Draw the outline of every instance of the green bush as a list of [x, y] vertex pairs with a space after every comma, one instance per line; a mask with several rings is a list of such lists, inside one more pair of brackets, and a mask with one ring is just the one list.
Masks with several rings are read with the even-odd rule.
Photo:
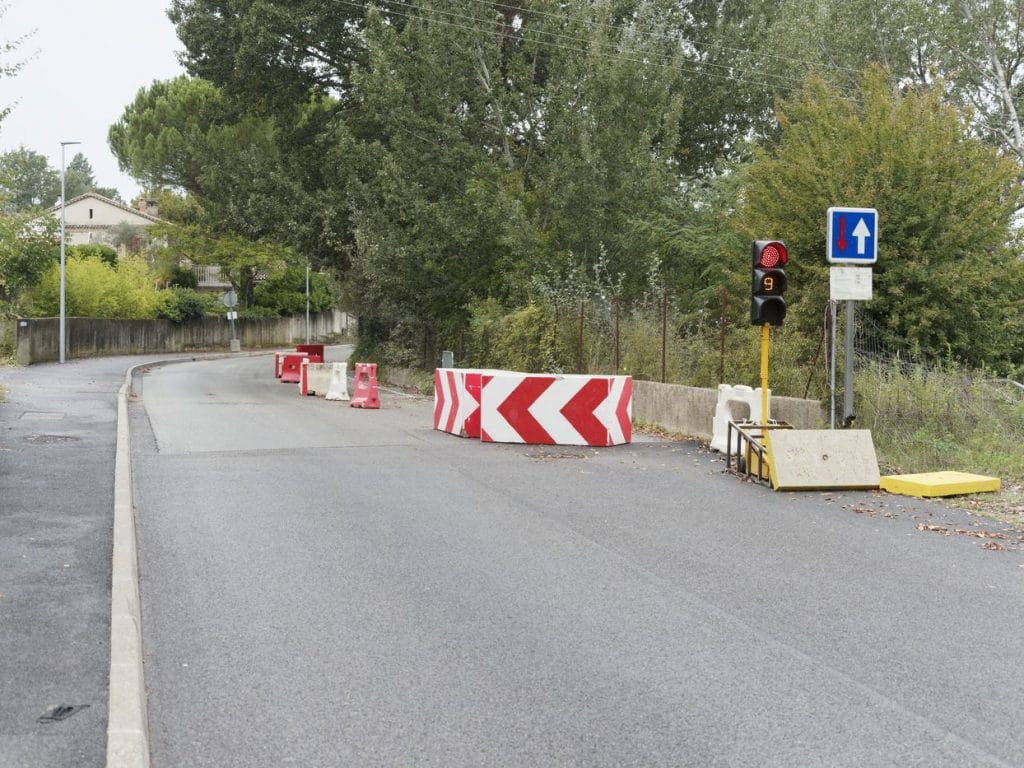
[[556, 346], [551, 322], [543, 308], [535, 304], [530, 304], [504, 316], [498, 324], [493, 346], [493, 355], [496, 367], [520, 372], [543, 372], [551, 370], [556, 359]]
[[494, 337], [505, 311], [499, 300], [492, 298], [488, 298], [472, 303], [469, 308], [469, 340], [465, 352], [467, 365], [479, 367], [489, 367], [491, 363], [491, 355]]
[[[271, 314], [285, 316], [304, 313], [306, 309], [305, 266], [288, 268], [278, 275], [269, 278], [257, 285], [254, 292], [254, 301], [256, 306], [271, 310]], [[319, 312], [332, 308], [334, 304], [327, 278], [320, 273], [310, 272], [310, 311]]]
[[172, 288], [182, 288], [194, 290], [198, 288], [198, 278], [195, 272], [191, 268], [177, 264], [171, 268], [168, 282], [168, 286]]
[[[144, 319], [156, 318], [161, 299], [154, 286], [154, 276], [141, 256], [129, 254], [119, 260], [116, 266], [111, 266], [100, 256], [73, 256], [66, 261], [66, 315], [73, 317]], [[28, 315], [37, 317], [54, 316], [59, 315], [59, 288], [60, 276], [59, 265], [52, 265], [44, 274], [39, 283], [29, 291], [25, 302]]]
[[523, 372], [544, 372], [553, 370], [557, 358], [553, 323], [543, 308], [534, 303], [504, 314], [499, 302], [492, 298], [476, 303], [470, 307], [470, 326], [469, 363], [476, 366], [511, 370]]
[[1024, 404], [1015, 388], [996, 384], [986, 378], [987, 373], [966, 370], [951, 366], [906, 368], [875, 363], [858, 368], [855, 378], [855, 409], [857, 426], [871, 430], [882, 462], [892, 471], [918, 472], [951, 469], [1016, 478], [1024, 477]]
[[172, 287], [160, 292], [160, 301], [156, 317], [179, 323], [200, 319], [206, 315], [217, 313], [219, 303], [215, 297], [201, 293], [193, 289], [181, 287]]
[[68, 246], [66, 250], [66, 257], [97, 257], [105, 263], [112, 267], [116, 266], [118, 259], [118, 254], [116, 249], [108, 245], [95, 243], [87, 244]]

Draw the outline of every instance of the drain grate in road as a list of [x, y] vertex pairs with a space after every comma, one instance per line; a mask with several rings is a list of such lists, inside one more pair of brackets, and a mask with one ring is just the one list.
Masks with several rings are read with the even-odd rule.
[[555, 451], [545, 450], [545, 451], [526, 453], [526, 457], [534, 460], [553, 461], [565, 459], [584, 459], [588, 458], [588, 454], [581, 452], [575, 452]]
[[69, 435], [49, 434], [33, 434], [24, 438], [25, 441], [35, 445], [58, 444], [81, 441], [81, 438]]
[[75, 714], [89, 707], [91, 705], [56, 705], [48, 708], [37, 720], [41, 723], [63, 721]]

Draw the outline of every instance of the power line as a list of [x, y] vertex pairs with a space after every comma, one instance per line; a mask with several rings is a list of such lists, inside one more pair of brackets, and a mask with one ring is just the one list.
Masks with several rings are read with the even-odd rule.
[[[828, 69], [839, 72], [843, 71], [858, 75], [861, 71], [855, 68], [835, 65], [829, 65], [819, 62], [797, 59], [786, 55], [761, 52], [756, 53], [751, 49], [740, 48], [721, 45], [714, 45], [716, 49], [747, 55], [754, 55], [778, 60], [787, 64], [800, 64]], [[494, 6], [513, 11], [524, 11], [529, 14], [557, 19], [566, 18], [558, 14], [533, 8], [525, 9], [495, 0], [490, 0]], [[653, 32], [648, 36], [663, 39], [667, 41], [689, 44], [695, 48], [701, 47], [697, 41], [674, 34]], [[588, 26], [597, 27], [603, 27], [613, 30], [618, 30], [622, 28], [608, 22], [592, 21], [584, 21]]]
[[[685, 70], [692, 74], [716, 79], [760, 86], [770, 90], [779, 87], [797, 87], [800, 80], [762, 72], [763, 77], [774, 78], [780, 82], [772, 82], [748, 76], [754, 69], [678, 59], [664, 54], [643, 58], [630, 56], [617, 49], [605, 50], [606, 54], [622, 61], [674, 70]], [[443, 26], [483, 34], [489, 33], [494, 21], [432, 9], [421, 8], [400, 0], [390, 0], [387, 12], [391, 15], [412, 20], [421, 19]], [[581, 46], [569, 45], [533, 37], [530, 41], [537, 45], [584, 54], [588, 45], [599, 49], [603, 43], [561, 33], [524, 27], [527, 33], [565, 39], [584, 44]], [[365, 4], [349, 0], [334, 0], [338, 3], [354, 8], [365, 8]], [[462, 24], [440, 18], [439, 15], [446, 15], [471, 23]], [[707, 71], [707, 67], [724, 70], [723, 74]], [[396, 5], [411, 9], [404, 12], [390, 7]]]
[[[555, 41], [549, 41], [535, 38], [534, 42], [577, 52], [585, 52], [587, 46], [599, 47], [603, 45], [610, 45], [612, 54], [625, 61], [670, 68], [687, 67], [694, 71], [697, 67], [723, 70], [729, 74], [718, 76], [726, 79], [743, 81], [743, 77], [736, 77], [736, 72], [745, 73], [756, 71], [751, 68], [712, 63], [707, 61], [696, 62], [674, 57], [683, 53], [681, 49], [674, 54], [651, 54], [662, 61], [633, 58], [616, 49], [613, 41], [607, 43], [561, 32], [523, 26], [524, 34], [546, 35], [558, 41], [567, 41], [571, 44], [582, 44], [582, 48], [575, 45], [567, 46]], [[487, 32], [475, 24], [494, 25], [494, 19], [484, 19], [430, 7], [424, 7], [401, 0], [391, 0], [388, 4], [406, 7], [411, 11], [404, 13], [395, 10], [394, 14], [409, 18], [430, 18], [429, 14], [433, 14], [435, 23], [458, 27], [459, 25], [436, 18], [438, 14], [474, 24], [473, 31]], [[778, 86], [795, 87], [801, 83], [799, 79], [761, 71], [763, 77], [772, 78], [779, 81]], [[772, 83], [748, 78], [746, 81], [772, 88]], [[661, 35], [662, 40], [678, 43], [671, 35]], [[609, 24], [602, 24], [607, 28], [618, 31], [622, 29]], [[568, 19], [554, 14], [544, 14], [559, 19]], [[701, 72], [707, 76], [714, 76], [713, 72]], [[583, 24], [592, 25], [590, 21]]]

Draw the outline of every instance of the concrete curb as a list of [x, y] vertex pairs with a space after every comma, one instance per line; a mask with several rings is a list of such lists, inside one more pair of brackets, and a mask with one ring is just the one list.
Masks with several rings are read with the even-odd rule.
[[[106, 768], [149, 768], [150, 762], [147, 698], [144, 674], [141, 605], [131, 466], [131, 445], [127, 406], [133, 378], [137, 371], [176, 363], [239, 357], [239, 353], [215, 354], [209, 355], [185, 356], [136, 364], [128, 368], [117, 398], [117, 434], [115, 455], [111, 619], [110, 668]], [[271, 355], [274, 351], [261, 350], [240, 354], [244, 356]]]
[[117, 432], [114, 479], [114, 505], [111, 618], [110, 669], [106, 767], [111, 768], [149, 768], [150, 762], [146, 687], [145, 683], [137, 544], [132, 491], [131, 444], [127, 405], [134, 375], [139, 370], [201, 359], [220, 359], [237, 356], [232, 354], [216, 354], [202, 357], [181, 357], [136, 364], [127, 369], [117, 400]]
[[113, 547], [111, 616], [111, 659], [109, 693], [107, 768], [147, 768], [150, 764], [147, 711], [143, 664], [141, 610], [138, 564], [132, 495], [131, 448], [127, 409], [127, 399], [135, 369], [145, 366], [140, 365], [129, 368], [118, 394], [117, 409], [117, 436], [115, 461]]

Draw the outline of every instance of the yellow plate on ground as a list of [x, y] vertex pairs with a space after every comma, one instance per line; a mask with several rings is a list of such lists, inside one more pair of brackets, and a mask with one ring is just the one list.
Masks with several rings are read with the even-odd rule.
[[1000, 482], [998, 478], [954, 471], [885, 476], [881, 477], [880, 487], [889, 492], [908, 496], [929, 497], [949, 496], [985, 492], [991, 492], [1000, 490]]

